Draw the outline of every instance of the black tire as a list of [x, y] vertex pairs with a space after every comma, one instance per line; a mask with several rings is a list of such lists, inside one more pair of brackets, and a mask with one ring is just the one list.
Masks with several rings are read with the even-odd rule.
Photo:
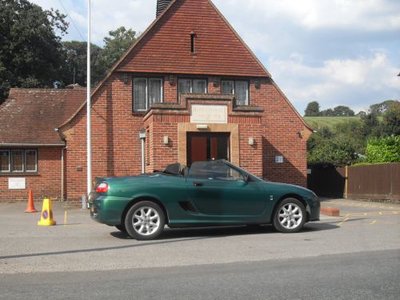
[[142, 201], [133, 205], [129, 210], [125, 218], [125, 224], [126, 232], [133, 238], [140, 240], [149, 240], [157, 238], [162, 232], [164, 228], [165, 222], [165, 216], [163, 211], [158, 204], [150, 201]]
[[127, 231], [124, 224], [122, 224], [114, 226], [120, 231], [124, 233], [128, 232]]
[[280, 232], [287, 233], [291, 233], [300, 231], [305, 223], [306, 219], [306, 211], [304, 206], [302, 202], [297, 199], [293, 198], [287, 198], [280, 202], [274, 214], [273, 221], [273, 225], [276, 230]]

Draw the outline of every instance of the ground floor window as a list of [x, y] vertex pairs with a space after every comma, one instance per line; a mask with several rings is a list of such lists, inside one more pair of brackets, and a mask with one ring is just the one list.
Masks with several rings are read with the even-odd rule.
[[37, 172], [38, 159], [37, 158], [37, 149], [0, 149], [0, 173], [14, 173], [33, 172]]

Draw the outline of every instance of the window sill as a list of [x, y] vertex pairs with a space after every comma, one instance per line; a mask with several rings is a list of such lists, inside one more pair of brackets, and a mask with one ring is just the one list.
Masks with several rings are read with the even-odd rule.
[[235, 106], [233, 110], [235, 111], [242, 112], [264, 112], [264, 109], [261, 107], [246, 105], [237, 105], [239, 106]]
[[5, 173], [0, 173], [0, 177], [19, 177], [36, 176], [40, 176], [40, 173], [36, 172], [20, 172], [22, 173], [8, 172], [9, 173], [3, 172]]

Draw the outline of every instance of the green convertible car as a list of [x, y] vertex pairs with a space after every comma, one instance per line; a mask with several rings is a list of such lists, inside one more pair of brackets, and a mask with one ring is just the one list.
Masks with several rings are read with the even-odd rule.
[[298, 232], [306, 222], [319, 220], [320, 210], [320, 203], [316, 195], [311, 191], [298, 186], [279, 183], [267, 182], [224, 160], [194, 162], [189, 169], [178, 163], [170, 165], [163, 171], [136, 176], [122, 177], [97, 178], [93, 192], [89, 195], [89, 205], [91, 217], [98, 222], [117, 227], [119, 230], [127, 232], [131, 237], [142, 240], [154, 239], [160, 235], [166, 225], [171, 228], [202, 226], [272, 224], [279, 232]]

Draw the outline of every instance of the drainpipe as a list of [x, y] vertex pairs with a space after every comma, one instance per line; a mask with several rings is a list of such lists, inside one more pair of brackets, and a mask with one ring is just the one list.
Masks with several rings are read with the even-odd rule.
[[64, 197], [65, 195], [65, 189], [64, 191], [65, 183], [65, 164], [64, 153], [67, 148], [68, 147], [63, 147], [61, 150], [61, 201], [65, 201]]
[[[65, 201], [64, 197], [65, 195], [65, 172], [65, 162], [64, 153], [67, 148], [67, 146], [61, 148], [61, 176], [60, 180], [61, 184], [61, 194], [60, 201]], [[58, 133], [60, 137], [64, 142], [66, 145], [66, 141], [65, 138], [58, 128], [54, 128], [54, 131]]]
[[141, 173], [144, 174], [145, 172], [145, 146], [146, 132], [143, 128], [139, 133], [139, 137], [141, 141]]

